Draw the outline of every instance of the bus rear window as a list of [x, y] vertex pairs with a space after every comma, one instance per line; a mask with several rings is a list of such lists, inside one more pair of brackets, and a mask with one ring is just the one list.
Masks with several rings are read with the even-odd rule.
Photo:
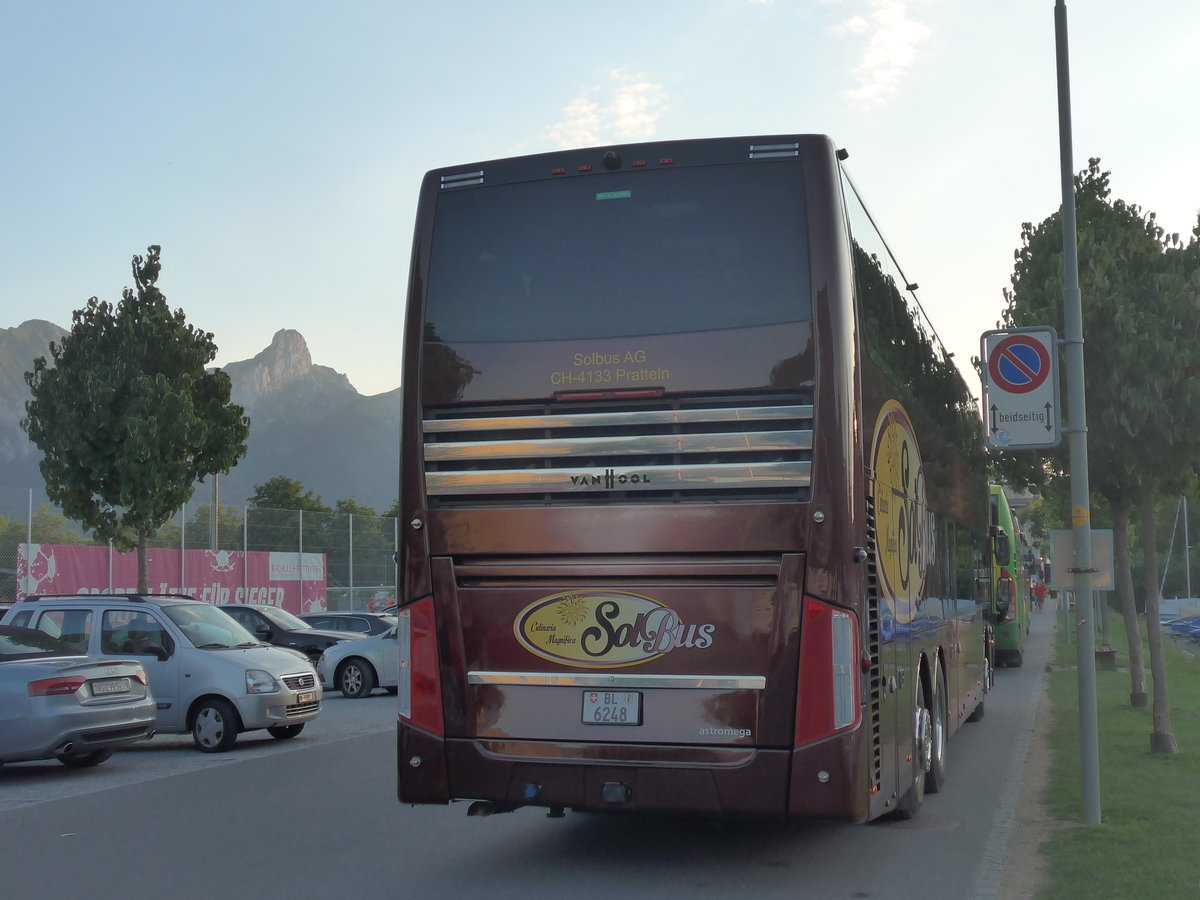
[[801, 167], [798, 162], [622, 172], [447, 191], [438, 199], [426, 309], [426, 334], [449, 343], [604, 338], [737, 328], [811, 320], [811, 307]]

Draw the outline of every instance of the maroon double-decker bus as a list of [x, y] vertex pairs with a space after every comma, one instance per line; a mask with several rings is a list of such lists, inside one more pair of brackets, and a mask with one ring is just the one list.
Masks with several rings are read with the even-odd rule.
[[408, 804], [469, 800], [476, 815], [524, 807], [775, 819], [909, 817], [946, 779], [946, 740], [967, 719], [980, 716], [987, 685], [988, 490], [975, 405], [841, 165], [845, 155], [825, 136], [789, 135], [660, 142], [556, 152], [439, 169], [426, 175], [419, 200], [408, 298], [403, 386], [400, 545], [398, 795]]

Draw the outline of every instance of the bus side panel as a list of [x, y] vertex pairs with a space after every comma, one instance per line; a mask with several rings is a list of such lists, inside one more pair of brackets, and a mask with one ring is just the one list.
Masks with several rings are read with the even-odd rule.
[[953, 623], [953, 637], [947, 650], [948, 668], [948, 718], [949, 734], [953, 735], [983, 700], [986, 688], [984, 666], [985, 630], [986, 624], [984, 608], [973, 602], [961, 606]]

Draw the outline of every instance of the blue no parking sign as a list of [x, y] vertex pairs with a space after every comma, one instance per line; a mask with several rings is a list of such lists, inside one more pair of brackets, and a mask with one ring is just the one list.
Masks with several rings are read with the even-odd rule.
[[1031, 449], [1057, 446], [1060, 441], [1059, 426], [1060, 410], [1057, 365], [1057, 336], [1054, 328], [1043, 327], [985, 332], [981, 339], [983, 367], [984, 419], [986, 443], [997, 449]]

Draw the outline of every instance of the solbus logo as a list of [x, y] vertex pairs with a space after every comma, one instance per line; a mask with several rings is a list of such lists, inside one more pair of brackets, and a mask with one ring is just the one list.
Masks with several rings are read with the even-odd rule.
[[686, 625], [674, 610], [650, 598], [625, 592], [580, 590], [564, 592], [540, 599], [521, 611], [514, 623], [514, 633], [518, 641], [529, 651], [546, 659], [582, 668], [611, 668], [635, 665], [657, 658], [677, 648], [705, 649], [713, 644], [714, 624]]
[[935, 530], [933, 514], [927, 506], [924, 468], [914, 429], [904, 407], [890, 399], [881, 409], [876, 425], [871, 459], [875, 475], [875, 491], [878, 556], [884, 596], [890, 601], [896, 619], [902, 623], [910, 622], [922, 596], [929, 565], [935, 554]]

